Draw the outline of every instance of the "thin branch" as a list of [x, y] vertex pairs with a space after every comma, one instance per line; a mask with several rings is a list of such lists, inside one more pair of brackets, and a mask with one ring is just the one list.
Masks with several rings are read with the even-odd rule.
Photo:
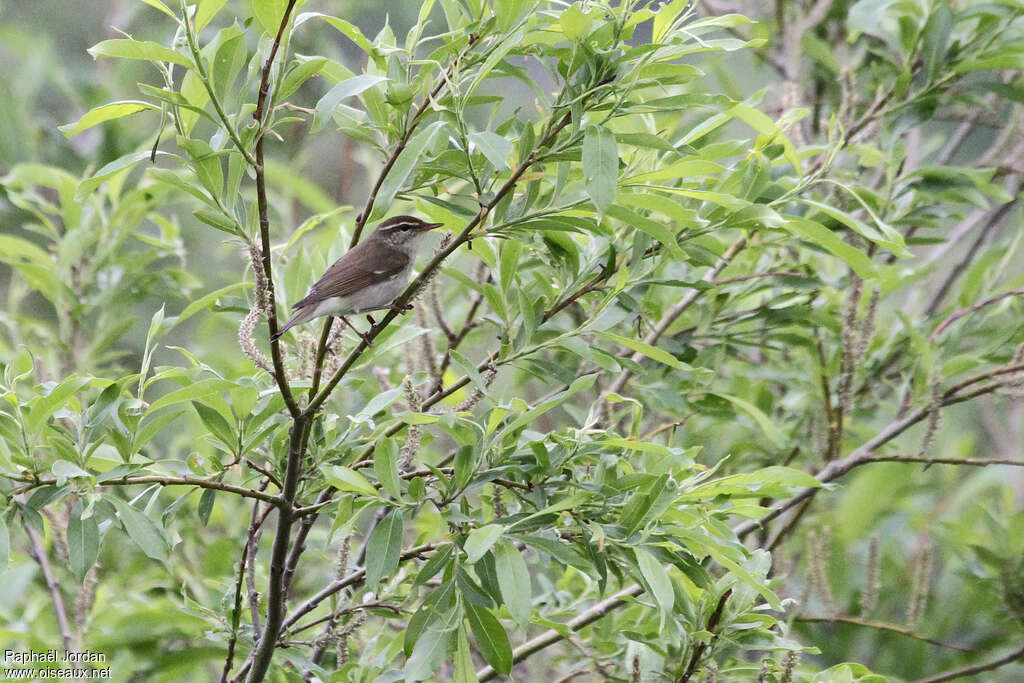
[[[824, 484], [840, 478], [856, 467], [877, 461], [873, 459], [887, 457], [873, 455], [877, 449], [896, 438], [908, 429], [928, 416], [932, 406], [926, 406], [901, 419], [894, 421], [843, 459], [830, 461], [816, 476], [817, 482]], [[964, 381], [944, 393], [941, 400], [943, 406], [963, 402], [994, 391], [1004, 386], [999, 382], [992, 382], [965, 394], [956, 393], [961, 389], [998, 374], [1024, 370], [1024, 364], [1020, 364], [990, 371]], [[762, 519], [743, 522], [732, 529], [741, 539], [752, 533], [793, 507], [814, 496], [823, 489], [819, 487], [809, 487], [792, 497], [777, 503], [771, 507], [771, 511]], [[956, 464], [968, 462], [963, 460], [952, 463], [942, 463], [940, 458], [935, 460], [936, 464]], [[905, 459], [911, 462], [915, 460]]]
[[[360, 568], [346, 576], [333, 582], [305, 601], [283, 620], [281, 629], [288, 629], [304, 616], [315, 609], [322, 602], [339, 591], [349, 586], [361, 584], [365, 578], [365, 568]], [[428, 543], [404, 551], [400, 556], [401, 561], [420, 556], [436, 548], [438, 544]], [[255, 650], [242, 666], [232, 681], [237, 681], [252, 668]]]
[[[575, 632], [600, 619], [610, 612], [630, 602], [632, 598], [637, 596], [644, 592], [643, 586], [635, 584], [598, 603], [565, 624], [567, 632]], [[513, 650], [513, 663], [517, 663], [555, 643], [567, 638], [555, 629], [550, 629], [521, 645]], [[482, 683], [494, 679], [498, 673], [489, 665], [476, 672], [478, 680]]]
[[[998, 227], [1009, 212], [1018, 203], [1016, 198], [987, 214], [983, 214], [979, 221], [985, 224], [980, 230], [977, 237], [935, 291], [936, 292], [925, 311], [925, 316], [930, 316], [936, 313], [954, 283], [974, 260], [975, 256], [989, 236], [992, 231]], [[955, 244], [955, 239], [940, 247], [928, 258], [928, 262], [933, 262], [939, 258], [950, 248]], [[978, 223], [970, 223], [972, 228]], [[1016, 194], [1015, 190], [1010, 194]]]
[[[157, 476], [140, 476], [132, 477], [126, 476], [114, 479], [101, 479], [97, 482], [97, 486], [125, 486], [139, 484], [157, 484], [161, 486], [195, 486], [201, 488], [218, 490], [248, 498], [257, 499], [277, 506], [281, 504], [280, 497], [262, 491], [220, 482], [185, 476], [181, 477]], [[9, 495], [17, 495], [40, 486], [57, 484], [54, 480], [40, 480], [11, 491]]]
[[730, 588], [723, 593], [709, 619], [705, 630], [712, 634], [711, 641], [707, 642], [700, 642], [695, 646], [687, 668], [680, 678], [678, 679], [678, 683], [687, 683], [691, 678], [695, 672], [705, 651], [710, 647], [711, 643], [717, 636], [715, 631], [723, 613], [726, 601], [732, 595], [732, 589]]
[[[645, 344], [654, 345], [671, 324], [694, 303], [701, 294], [702, 290], [692, 289], [677, 303], [668, 309], [659, 321], [643, 340]], [[726, 250], [711, 269], [702, 278], [703, 282], [711, 283], [728, 264], [736, 254], [746, 246], [747, 241], [745, 235], [732, 243]], [[620, 393], [633, 373], [628, 369], [624, 369], [605, 393]], [[640, 363], [644, 357], [643, 353], [635, 352], [631, 359], [635, 363]]]
[[895, 633], [901, 635], [934, 645], [963, 652], [973, 652], [973, 648], [946, 642], [926, 636], [900, 625], [848, 616], [798, 616], [793, 619], [798, 622], [809, 623], [840, 623], [868, 628]]
[[947, 317], [932, 333], [929, 337], [929, 343], [934, 343], [940, 334], [952, 324], [961, 318], [992, 304], [1007, 298], [1024, 294], [1024, 287], [1020, 287], [985, 299], [965, 308], [959, 309]]
[[[370, 216], [378, 193], [400, 154], [405, 148], [420, 119], [451, 77], [457, 64], [464, 53], [458, 56], [447, 69], [444, 76], [438, 80], [428, 95], [419, 106], [406, 127], [401, 137], [390, 153], [369, 194], [362, 210], [356, 218], [354, 230], [350, 244], [350, 248], [355, 246], [359, 241], [363, 230]], [[476, 35], [471, 35], [466, 46], [466, 50], [470, 49], [477, 40]]]
[[1024, 658], [1024, 645], [1016, 650], [1005, 656], [985, 663], [965, 667], [944, 672], [918, 680], [917, 683], [937, 683], [943, 681], [949, 681], [996, 669]]
[[278, 334], [278, 325], [271, 257], [269, 218], [269, 209], [266, 188], [264, 158], [265, 116], [266, 104], [270, 89], [270, 72], [296, 0], [289, 0], [284, 12], [277, 34], [263, 68], [256, 107], [253, 116], [261, 128], [256, 137], [254, 164], [263, 268], [266, 282], [267, 309], [266, 313], [275, 380], [291, 416], [296, 419], [302, 412], [291, 391], [284, 367]]
[[938, 458], [923, 456], [904, 456], [896, 454], [893, 455], [875, 455], [864, 458], [864, 463], [886, 462], [919, 463], [929, 466], [934, 465], [958, 465], [978, 467], [985, 467], [995, 465], [1024, 467], [1024, 461], [1020, 460], [999, 458], [983, 459]]
[[64, 604], [59, 583], [53, 574], [46, 551], [37, 532], [27, 522], [24, 527], [31, 545], [30, 553], [39, 566], [51, 597], [51, 601], [64, 645], [65, 651], [72, 651], [73, 643], [71, 630]]

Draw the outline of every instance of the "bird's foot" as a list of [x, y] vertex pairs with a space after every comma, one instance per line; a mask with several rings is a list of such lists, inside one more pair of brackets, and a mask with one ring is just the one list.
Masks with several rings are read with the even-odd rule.
[[406, 304], [402, 306], [393, 303], [390, 307], [395, 312], [400, 314], [404, 314], [410, 311], [414, 308], [412, 304]]
[[[373, 347], [373, 342], [367, 331], [366, 333], [360, 331], [356, 328], [344, 317], [340, 317], [344, 324], [350, 328], [356, 335], [360, 337], [365, 344], [370, 347]], [[370, 315], [366, 317], [370, 319], [371, 325], [374, 324]]]

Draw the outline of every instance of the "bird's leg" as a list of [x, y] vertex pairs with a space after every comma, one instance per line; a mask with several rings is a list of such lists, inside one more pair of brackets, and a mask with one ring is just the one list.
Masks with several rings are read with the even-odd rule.
[[365, 342], [369, 346], [373, 347], [373, 342], [366, 333], [361, 332], [357, 329], [348, 321], [346, 317], [342, 316], [339, 319], [347, 326]]
[[403, 306], [399, 306], [393, 303], [388, 307], [397, 313], [403, 314], [414, 309], [413, 304], [406, 304]]

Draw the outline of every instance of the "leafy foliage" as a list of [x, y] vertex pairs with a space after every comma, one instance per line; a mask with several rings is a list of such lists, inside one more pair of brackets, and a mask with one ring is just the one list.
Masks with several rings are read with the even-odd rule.
[[[437, 0], [370, 36], [364, 23], [307, 9], [302, 2], [145, 1], [164, 39], [110, 38], [89, 49], [93, 58], [149, 67], [142, 83], [59, 128], [72, 141], [130, 121], [137, 131], [79, 175], [19, 158], [2, 178], [10, 229], [0, 236], [0, 260], [11, 272], [0, 344], [0, 477], [6, 498], [0, 529], [8, 639], [33, 650], [64, 643], [108, 653], [116, 678], [262, 680], [267, 675], [352, 681], [550, 679], [591, 672], [605, 680], [899, 680], [973, 666], [1020, 646], [1020, 517], [991, 467], [1022, 464], [1012, 458], [967, 458], [979, 446], [971, 405], [1011, 413], [1023, 372], [1019, 258], [1021, 6], [1017, 3], [881, 2], [781, 3], [760, 22], [688, 3]], [[386, 216], [407, 211], [444, 224], [450, 231], [409, 286], [360, 341], [337, 323], [270, 342], [280, 317], [329, 263]], [[303, 156], [337, 144], [369, 179], [358, 210], [335, 201]], [[759, 91], [734, 74], [757, 63], [776, 80]], [[961, 465], [908, 475], [914, 462]], [[32, 574], [51, 567], [61, 580], [49, 586]], [[31, 620], [50, 601], [61, 619]], [[75, 594], [70, 620], [57, 599]]]

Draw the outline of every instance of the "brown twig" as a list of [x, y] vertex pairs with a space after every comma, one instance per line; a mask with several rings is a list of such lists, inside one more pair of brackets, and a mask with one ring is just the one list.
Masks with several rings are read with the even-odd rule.
[[[243, 497], [261, 500], [276, 506], [281, 504], [279, 497], [265, 492], [225, 483], [186, 476], [181, 477], [157, 476], [138, 476], [134, 477], [126, 476], [114, 479], [101, 479], [97, 482], [97, 486], [125, 486], [139, 484], [157, 484], [161, 486], [195, 486], [201, 488], [218, 490], [234, 494]], [[38, 487], [46, 485], [55, 485], [55, 480], [41, 479], [11, 491], [9, 495], [17, 495]]]
[[[678, 683], [687, 683], [695, 672], [705, 651], [710, 647], [711, 642], [699, 642], [694, 648], [687, 668], [678, 680]], [[717, 635], [715, 631], [721, 618], [727, 599], [731, 596], [732, 590], [731, 588], [723, 593], [719, 600], [715, 609], [709, 618], [707, 626], [705, 630], [712, 634], [712, 641]]]
[[991, 671], [1024, 658], [1024, 645], [1016, 650], [1005, 656], [985, 663], [969, 666], [944, 672], [920, 679], [915, 683], [938, 683], [942, 681], [950, 681], [988, 671]]
[[[462, 55], [458, 56], [448, 68], [444, 77], [439, 79], [428, 95], [419, 106], [410, 120], [398, 142], [391, 151], [368, 196], [362, 211], [357, 215], [353, 234], [350, 244], [350, 248], [355, 246], [359, 241], [363, 230], [370, 216], [378, 193], [400, 154], [405, 148], [420, 119], [451, 77], [458, 62]], [[470, 35], [466, 48], [471, 48], [477, 39], [475, 35]]]
[[798, 622], [809, 623], [838, 623], [851, 625], [891, 632], [941, 647], [966, 652], [971, 652], [975, 650], [969, 647], [942, 641], [920, 634], [906, 627], [895, 624], [847, 616], [798, 616], [793, 619]]
[[952, 324], [961, 318], [992, 304], [1007, 298], [1024, 294], [1024, 287], [1021, 287], [996, 295], [990, 297], [965, 308], [960, 309], [951, 314], [941, 323], [935, 329], [929, 337], [929, 342], [934, 343], [940, 334]]
[[51, 602], [55, 613], [60, 634], [66, 651], [72, 651], [73, 643], [73, 638], [70, 625], [65, 608], [60, 586], [51, 569], [47, 553], [37, 532], [26, 522], [24, 528], [31, 545], [30, 553], [39, 566], [51, 598]]
[[[693, 289], [688, 291], [679, 302], [669, 308], [655, 326], [643, 340], [645, 344], [654, 345], [671, 324], [694, 303], [701, 294], [703, 290]], [[736, 254], [746, 246], [747, 241], [745, 235], [732, 243], [726, 250], [711, 269], [702, 278], [703, 282], [711, 283], [728, 264]], [[633, 373], [628, 369], [624, 369], [605, 393], [620, 393]], [[642, 353], [635, 352], [630, 359], [635, 363], [640, 363], [644, 357]]]

